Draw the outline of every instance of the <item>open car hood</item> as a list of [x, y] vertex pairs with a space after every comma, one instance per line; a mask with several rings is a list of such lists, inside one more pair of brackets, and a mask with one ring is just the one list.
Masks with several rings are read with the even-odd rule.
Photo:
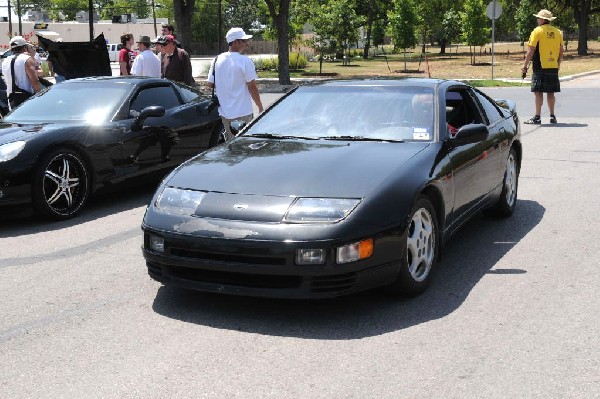
[[105, 39], [102, 33], [92, 41], [86, 42], [56, 42], [38, 35], [38, 40], [41, 46], [51, 55], [53, 55], [56, 61], [62, 68], [65, 73], [65, 78], [69, 79], [94, 76], [112, 76], [112, 71], [110, 65], [110, 61]]

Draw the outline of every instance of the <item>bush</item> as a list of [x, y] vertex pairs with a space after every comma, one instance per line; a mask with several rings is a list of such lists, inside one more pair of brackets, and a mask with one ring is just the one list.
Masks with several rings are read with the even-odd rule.
[[[267, 58], [253, 59], [254, 64], [257, 71], [277, 71], [278, 67], [278, 58], [273, 57]], [[307, 58], [304, 54], [298, 53], [291, 53], [290, 56], [289, 65], [290, 69], [304, 69], [308, 64]]]
[[291, 53], [289, 57], [289, 63], [290, 69], [305, 69], [308, 64], [307, 58], [304, 54], [297, 52], [295, 53]]
[[253, 59], [254, 64], [257, 71], [274, 71], [278, 69], [278, 59], [273, 57], [269, 58], [265, 58]]

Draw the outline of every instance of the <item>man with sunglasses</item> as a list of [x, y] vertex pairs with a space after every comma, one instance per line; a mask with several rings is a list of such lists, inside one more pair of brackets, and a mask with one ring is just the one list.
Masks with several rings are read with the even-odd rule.
[[254, 64], [250, 58], [243, 54], [252, 35], [247, 35], [242, 28], [236, 27], [230, 29], [225, 36], [229, 47], [228, 51], [218, 55], [211, 65], [208, 76], [208, 86], [214, 88], [219, 101], [219, 112], [226, 130], [227, 140], [233, 137], [230, 125], [233, 120], [240, 120], [249, 123], [253, 118], [252, 99], [258, 107], [259, 113], [264, 110], [256, 83], [257, 75]]
[[196, 84], [192, 74], [192, 67], [189, 54], [183, 49], [177, 47], [178, 41], [171, 35], [165, 35], [157, 38], [153, 43], [158, 51], [162, 52], [162, 67], [161, 71], [162, 77], [191, 86], [195, 86]]

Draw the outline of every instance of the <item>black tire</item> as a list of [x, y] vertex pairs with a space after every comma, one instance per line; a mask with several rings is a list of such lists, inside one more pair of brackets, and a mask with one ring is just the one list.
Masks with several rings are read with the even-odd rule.
[[209, 145], [210, 149], [211, 148], [219, 144], [221, 144], [225, 142], [225, 134], [226, 134], [224, 126], [221, 120], [220, 119], [213, 129], [210, 140]]
[[518, 159], [514, 148], [511, 148], [507, 159], [505, 172], [502, 183], [502, 191], [499, 199], [493, 206], [485, 211], [486, 214], [495, 216], [506, 217], [510, 217], [513, 213], [516, 206], [517, 200], [519, 169]]
[[403, 296], [415, 296], [425, 291], [431, 280], [434, 269], [438, 259], [440, 242], [439, 227], [435, 210], [430, 200], [425, 195], [420, 195], [415, 204], [412, 211], [409, 225], [406, 232], [406, 238], [403, 244], [403, 251], [401, 268], [397, 280], [392, 286], [395, 292]]
[[78, 153], [67, 149], [59, 149], [52, 152], [43, 157], [41, 161], [34, 171], [32, 192], [33, 204], [34, 209], [38, 215], [57, 220], [67, 219], [76, 216], [84, 206], [88, 199], [90, 192], [90, 179], [87, 167]]

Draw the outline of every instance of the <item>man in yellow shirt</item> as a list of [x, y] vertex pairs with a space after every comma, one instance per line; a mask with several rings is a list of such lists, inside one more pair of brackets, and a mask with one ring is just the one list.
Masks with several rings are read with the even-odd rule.
[[532, 61], [533, 67], [533, 72], [531, 82], [531, 90], [535, 96], [535, 116], [523, 123], [530, 124], [541, 124], [541, 110], [543, 103], [543, 93], [547, 93], [547, 102], [550, 113], [550, 123], [557, 123], [556, 117], [554, 113], [554, 109], [556, 101], [554, 93], [560, 91], [560, 84], [558, 73], [564, 52], [562, 32], [557, 28], [551, 25], [550, 22], [556, 19], [550, 11], [543, 9], [534, 15], [537, 19], [538, 26], [531, 33], [528, 44], [528, 51], [521, 71], [524, 77], [527, 72], [529, 62]]

